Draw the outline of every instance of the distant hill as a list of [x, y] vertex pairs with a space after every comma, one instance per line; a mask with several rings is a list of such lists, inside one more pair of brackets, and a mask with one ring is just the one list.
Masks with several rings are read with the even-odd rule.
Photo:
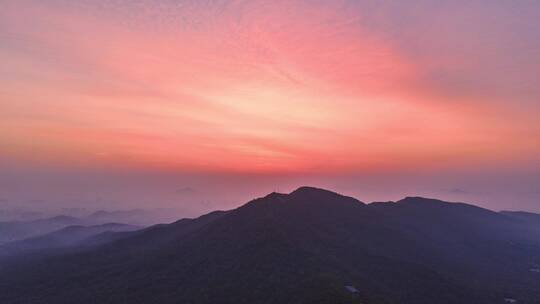
[[56, 217], [27, 221], [18, 221], [0, 222], [0, 244], [23, 239], [52, 232], [53, 231], [72, 225], [81, 225], [86, 223], [86, 220], [68, 216], [54, 216]]
[[114, 240], [73, 253], [64, 253], [44, 259], [20, 261], [0, 268], [0, 296], [3, 303], [329, 303], [400, 304], [509, 303], [540, 303], [540, 273], [535, 271], [540, 266], [540, 234], [534, 225], [518, 216], [495, 212], [467, 204], [446, 202], [418, 197], [409, 197], [397, 202], [365, 204], [355, 199], [317, 188], [303, 187], [289, 194], [274, 193], [254, 200], [234, 210], [214, 212], [196, 219], [186, 219], [121, 235]]
[[131, 210], [120, 210], [110, 211], [100, 210], [93, 213], [86, 217], [86, 219], [95, 222], [103, 223], [116, 222], [142, 226], [147, 226], [165, 222], [171, 222], [177, 219], [175, 216], [175, 212], [165, 209], [153, 209], [151, 210], [137, 209]]
[[108, 223], [121, 223], [136, 226], [150, 226], [158, 223], [175, 221], [173, 213], [163, 209], [148, 210], [138, 209], [132, 210], [106, 211], [103, 210], [97, 211], [87, 216], [76, 217], [63, 215], [40, 219], [9, 221], [0, 222], [0, 245], [15, 241], [31, 238], [47, 234], [69, 226], [91, 226], [100, 225]]
[[138, 230], [140, 227], [131, 225], [112, 223], [93, 226], [69, 226], [47, 234], [35, 237], [8, 243], [0, 246], [0, 259], [7, 257], [11, 257], [15, 256], [28, 258], [27, 255], [35, 254], [43, 255], [45, 251], [49, 251], [68, 248], [79, 245], [84, 247], [86, 240], [93, 240], [92, 237], [96, 237], [102, 233], [111, 232], [125, 232]]

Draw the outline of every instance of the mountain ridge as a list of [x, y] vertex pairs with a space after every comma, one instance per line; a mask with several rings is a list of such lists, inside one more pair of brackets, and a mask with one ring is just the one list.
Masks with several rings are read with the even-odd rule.
[[[488, 210], [465, 204], [442, 203], [428, 204], [421, 203], [365, 204], [355, 199], [322, 189], [303, 187], [288, 194], [273, 193], [253, 200], [233, 210], [213, 212], [194, 219], [183, 219], [170, 224], [153, 226], [80, 253], [61, 255], [43, 261], [20, 266], [8, 266], [0, 272], [0, 293], [9, 295], [9, 301], [23, 301], [27, 303], [122, 303], [127, 300], [131, 303], [175, 303], [177, 298], [189, 303], [412, 303], [503, 303], [506, 296], [524, 303], [539, 303], [536, 287], [539, 279], [532, 271], [540, 261], [540, 235], [522, 221]], [[353, 286], [359, 292], [352, 293], [344, 286]]]

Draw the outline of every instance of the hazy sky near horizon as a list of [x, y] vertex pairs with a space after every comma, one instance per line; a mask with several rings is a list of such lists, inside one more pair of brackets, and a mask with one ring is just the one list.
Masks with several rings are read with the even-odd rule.
[[471, 202], [493, 209], [522, 209], [540, 212], [540, 1], [316, 1], [283, 1], [79, 0], [4, 0], [0, 16], [0, 208], [44, 208], [71, 207], [122, 209], [133, 207], [174, 207], [190, 215], [209, 210], [230, 208], [272, 190], [287, 192], [300, 185], [324, 186], [367, 201], [397, 199], [406, 195], [422, 195]]

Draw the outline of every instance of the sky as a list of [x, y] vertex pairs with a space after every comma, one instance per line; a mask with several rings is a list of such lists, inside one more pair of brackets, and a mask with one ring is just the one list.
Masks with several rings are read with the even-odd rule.
[[383, 1], [346, 1], [136, 0], [21, 0], [3, 0], [0, 18], [0, 208], [40, 209], [65, 208], [112, 209], [168, 207], [190, 217], [210, 210], [231, 208], [272, 191], [286, 192], [303, 185], [325, 187], [367, 201], [384, 201], [419, 195], [472, 203], [491, 209], [540, 211], [540, 1]]

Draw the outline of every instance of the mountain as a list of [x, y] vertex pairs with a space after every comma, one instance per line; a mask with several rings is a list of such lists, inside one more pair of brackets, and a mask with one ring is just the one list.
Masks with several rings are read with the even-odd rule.
[[504, 213], [499, 213], [462, 203], [452, 203], [418, 197], [409, 197], [399, 201], [365, 204], [353, 198], [317, 188], [303, 187], [288, 194], [273, 193], [230, 211], [217, 211], [195, 219], [185, 219], [169, 224], [156, 226], [118, 236], [115, 240], [72, 253], [65, 253], [43, 259], [21, 261], [4, 266], [0, 271], [0, 302], [7, 303], [361, 303], [367, 304], [449, 303], [540, 303], [540, 273], [534, 271], [540, 264], [540, 234], [530, 222]]
[[79, 225], [84, 224], [87, 222], [78, 218], [63, 215], [49, 218], [27, 221], [16, 221], [0, 222], [0, 244], [2, 244], [35, 236], [48, 233], [71, 225]]
[[141, 226], [148, 226], [165, 222], [171, 222], [175, 220], [174, 214], [177, 213], [172, 210], [164, 209], [145, 210], [141, 209], [135, 209], [131, 210], [119, 210], [111, 211], [99, 210], [89, 215], [86, 219], [94, 222], [105, 223], [115, 222]]
[[59, 215], [54, 217], [31, 220], [5, 221], [0, 223], [0, 245], [29, 238], [31, 238], [47, 234], [69, 226], [92, 226], [110, 223], [121, 223], [136, 226], [148, 226], [165, 221], [173, 222], [173, 213], [169, 212], [165, 209], [148, 210], [134, 209], [136, 210], [102, 211], [104, 210], [97, 211], [87, 216], [77, 217], [63, 215]]
[[125, 232], [138, 230], [140, 227], [131, 225], [112, 223], [107, 224], [91, 226], [69, 226], [47, 234], [8, 243], [0, 246], [0, 259], [8, 257], [19, 257], [23, 256], [28, 259], [28, 255], [35, 254], [43, 255], [45, 251], [51, 251], [73, 247], [78, 245], [82, 246], [98, 237], [104, 239], [101, 234], [109, 232]]

